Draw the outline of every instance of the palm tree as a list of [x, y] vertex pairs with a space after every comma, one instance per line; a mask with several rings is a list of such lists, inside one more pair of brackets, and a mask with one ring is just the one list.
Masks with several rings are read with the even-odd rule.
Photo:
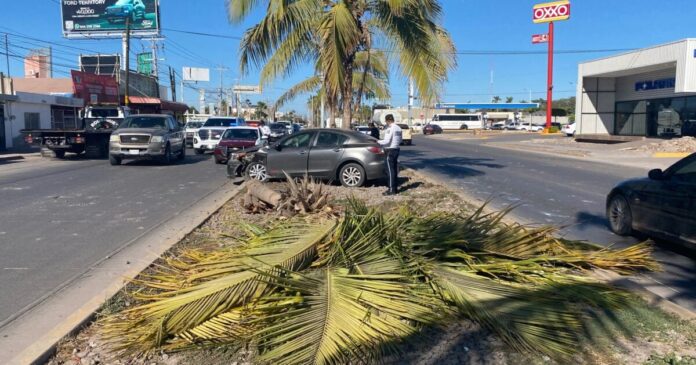
[[[391, 96], [387, 83], [388, 73], [387, 61], [384, 52], [375, 51], [357, 53], [355, 70], [353, 73], [353, 93], [355, 96], [355, 108], [359, 108], [361, 99], [369, 100], [373, 99], [388, 100]], [[305, 93], [316, 93], [319, 95], [326, 95], [326, 89], [319, 76], [312, 76], [294, 85], [278, 98], [274, 104], [277, 109], [281, 107], [298, 96]], [[333, 110], [334, 104], [330, 103], [329, 107]]]
[[500, 223], [506, 212], [486, 215], [482, 208], [473, 213], [436, 213], [421, 215], [405, 207], [387, 213], [351, 200], [341, 219], [318, 216], [293, 219], [264, 232], [250, 226], [248, 237], [240, 241], [240, 247], [207, 251], [191, 249], [155, 268], [136, 283], [144, 288], [133, 294], [140, 303], [103, 320], [100, 333], [112, 352], [134, 354], [227, 344], [256, 347], [260, 363], [285, 364], [371, 363], [405, 337], [417, 336], [421, 327], [452, 321], [461, 316], [480, 323], [516, 349], [538, 352], [566, 361], [576, 350], [592, 314], [607, 312], [606, 318], [616, 318], [612, 311], [627, 306], [626, 295], [580, 275], [584, 271], [599, 268], [625, 273], [657, 268], [647, 244], [639, 244], [618, 251], [553, 237], [554, 230], [547, 227], [532, 229]]
[[256, 105], [254, 116], [255, 119], [266, 119], [268, 116], [268, 106], [265, 102], [259, 101]]
[[436, 99], [440, 85], [445, 81], [448, 71], [454, 67], [456, 59], [450, 55], [454, 50], [454, 46], [447, 32], [436, 24], [442, 10], [437, 0], [388, 1], [376, 0], [343, 1], [339, 0], [301, 0], [290, 2], [278, 0], [227, 0], [231, 22], [242, 22], [257, 4], [268, 4], [264, 18], [246, 32], [241, 43], [241, 66], [243, 73], [251, 66], [261, 66], [261, 83], [265, 84], [279, 77], [287, 75], [303, 63], [314, 62], [320, 72], [328, 100], [341, 100], [344, 120], [351, 121], [355, 96], [353, 86], [355, 64], [360, 52], [373, 49], [373, 45], [383, 46], [390, 52], [394, 52], [394, 59], [404, 75], [414, 80], [419, 93], [426, 103]]
[[514, 99], [513, 97], [506, 97], [505, 102], [506, 103], [512, 103]]
[[498, 103], [502, 100], [500, 96], [495, 96], [492, 98], [492, 102], [494, 103]]

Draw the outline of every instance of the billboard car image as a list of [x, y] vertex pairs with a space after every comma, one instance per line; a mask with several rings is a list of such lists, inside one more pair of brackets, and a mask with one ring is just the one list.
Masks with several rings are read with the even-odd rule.
[[92, 36], [120, 36], [126, 29], [127, 20], [133, 36], [159, 34], [159, 17], [158, 0], [62, 0], [62, 24], [64, 34], [69, 37]]

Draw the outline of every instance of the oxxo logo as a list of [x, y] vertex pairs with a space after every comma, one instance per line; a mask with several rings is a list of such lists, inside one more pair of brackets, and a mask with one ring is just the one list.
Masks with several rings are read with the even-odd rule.
[[558, 20], [567, 20], [570, 16], [570, 1], [556, 1], [558, 2], [547, 3], [535, 5], [533, 9], [533, 22], [535, 23], [550, 22]]

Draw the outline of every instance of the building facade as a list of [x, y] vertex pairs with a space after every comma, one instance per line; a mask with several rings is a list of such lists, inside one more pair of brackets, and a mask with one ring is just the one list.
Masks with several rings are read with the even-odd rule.
[[686, 39], [680, 41], [639, 50], [619, 55], [581, 63], [578, 70], [576, 109], [576, 134], [595, 134], [655, 137], [696, 136], [696, 39]]

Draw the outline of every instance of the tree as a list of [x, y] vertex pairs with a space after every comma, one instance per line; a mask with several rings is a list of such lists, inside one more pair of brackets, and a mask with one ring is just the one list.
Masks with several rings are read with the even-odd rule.
[[492, 98], [492, 102], [494, 103], [498, 103], [502, 100], [500, 96], [495, 96]]
[[506, 103], [512, 103], [514, 99], [513, 97], [506, 97], [505, 102]]
[[[421, 97], [426, 103], [436, 99], [441, 85], [446, 80], [447, 74], [456, 64], [456, 58], [451, 56], [454, 46], [447, 32], [437, 25], [441, 12], [441, 5], [435, 0], [389, 1], [375, 0], [340, 1], [336, 0], [271, 1], [245, 0], [228, 0], [230, 20], [236, 23], [243, 21], [258, 4], [269, 3], [264, 18], [246, 32], [241, 43], [241, 68], [244, 73], [251, 66], [261, 66], [260, 83], [264, 84], [286, 75], [303, 63], [313, 62], [320, 75], [327, 99], [340, 102], [343, 112], [343, 119], [350, 122], [355, 98], [361, 96], [354, 93], [354, 72], [359, 52], [372, 50], [372, 44], [380, 44], [397, 54], [396, 63], [406, 78], [412, 78]], [[370, 64], [369, 51], [366, 64]], [[330, 103], [330, 109], [336, 107]]]
[[268, 116], [268, 108], [267, 104], [261, 101], [258, 101], [256, 105], [254, 116], [255, 119], [261, 120], [265, 120]]

